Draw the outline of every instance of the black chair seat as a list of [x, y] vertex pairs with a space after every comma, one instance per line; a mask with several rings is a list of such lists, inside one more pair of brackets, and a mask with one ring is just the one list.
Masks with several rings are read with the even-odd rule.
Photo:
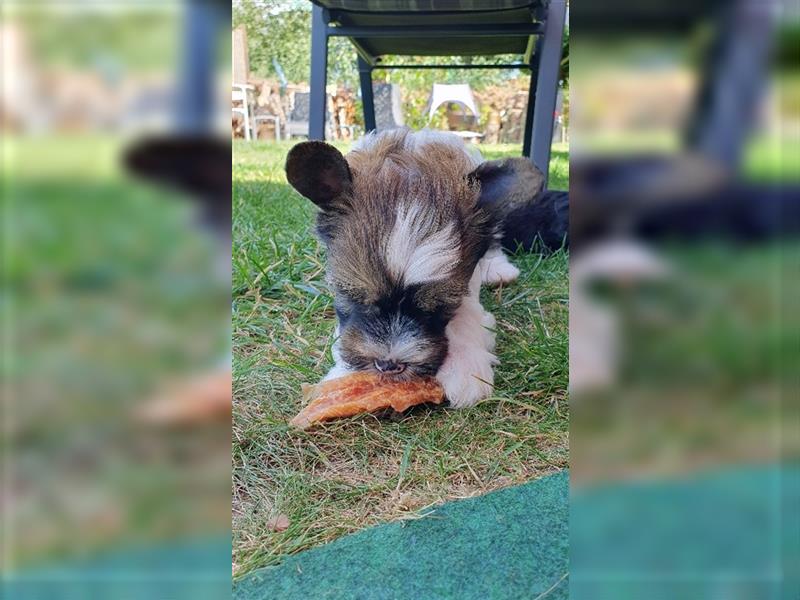
[[[548, 171], [566, 11], [566, 0], [310, 0], [314, 5], [312, 16], [312, 45], [310, 139], [324, 139], [325, 90], [327, 79], [328, 37], [345, 37], [351, 41], [357, 53], [365, 131], [377, 129], [372, 73], [374, 69], [429, 68], [531, 69], [532, 75], [529, 89], [522, 151], [547, 175]], [[511, 61], [501, 58], [488, 63], [451, 65], [433, 64], [394, 64], [381, 61], [387, 55], [414, 56], [479, 56], [518, 55]]]
[[[542, 6], [542, 0], [498, 0], [487, 2], [464, 0], [432, 0], [424, 1], [400, 0], [312, 0], [318, 5], [330, 11], [331, 23], [343, 27], [376, 27], [384, 31], [380, 36], [351, 36], [372, 57], [388, 55], [440, 56], [469, 56], [507, 54], [525, 54], [531, 35], [524, 31], [515, 36], [482, 36], [469, 29], [495, 25], [509, 30], [515, 27], [528, 27], [535, 22], [534, 10]], [[417, 34], [386, 37], [386, 29], [419, 27], [421, 15], [426, 27], [443, 27], [464, 32], [463, 37], [445, 37], [441, 36], [423, 37]]]

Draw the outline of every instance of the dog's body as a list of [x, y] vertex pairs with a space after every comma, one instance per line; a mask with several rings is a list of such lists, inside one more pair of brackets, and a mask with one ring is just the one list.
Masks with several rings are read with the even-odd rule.
[[502, 222], [520, 189], [530, 198], [540, 192], [544, 178], [525, 158], [482, 163], [479, 155], [471, 153], [457, 136], [429, 131], [394, 130], [364, 137], [345, 158], [335, 148], [321, 142], [304, 142], [294, 147], [287, 158], [287, 176], [293, 187], [320, 207], [316, 230], [329, 251], [327, 277], [332, 291], [338, 321], [333, 353], [335, 364], [326, 377], [333, 378], [358, 370], [376, 370], [388, 377], [435, 376], [441, 383], [452, 407], [469, 407], [492, 393], [494, 357], [494, 318], [479, 304], [480, 283], [494, 284], [513, 281], [520, 274], [501, 251]]

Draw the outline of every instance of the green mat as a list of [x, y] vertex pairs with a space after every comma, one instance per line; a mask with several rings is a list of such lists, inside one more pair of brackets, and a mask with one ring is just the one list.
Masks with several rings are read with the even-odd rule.
[[475, 498], [447, 503], [433, 510], [423, 518], [377, 526], [339, 539], [326, 545], [289, 557], [280, 565], [253, 572], [233, 585], [236, 600], [379, 599], [506, 599], [533, 598], [546, 593], [547, 600], [568, 599], [568, 546], [569, 494], [568, 473], [564, 471], [527, 484], [494, 492]]
[[570, 527], [571, 559], [570, 568], [571, 600], [670, 600], [675, 599], [708, 600], [799, 600], [800, 593], [800, 464], [775, 464], [721, 468], [676, 476], [668, 480], [615, 482], [574, 490], [571, 499]]

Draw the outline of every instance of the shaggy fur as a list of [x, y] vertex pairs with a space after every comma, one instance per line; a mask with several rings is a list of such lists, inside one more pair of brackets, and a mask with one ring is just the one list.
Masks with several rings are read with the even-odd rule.
[[[490, 394], [493, 378], [494, 318], [482, 309], [478, 295], [481, 282], [508, 282], [519, 274], [498, 248], [502, 234], [497, 210], [488, 205], [501, 206], [501, 195], [514, 195], [513, 179], [520, 179], [526, 187], [532, 180], [518, 177], [517, 171], [531, 175], [521, 163], [513, 161], [496, 170], [469, 151], [457, 137], [428, 131], [393, 130], [379, 135], [369, 134], [344, 158], [335, 148], [321, 142], [299, 143], [289, 154], [286, 167], [289, 183], [320, 207], [316, 228], [328, 251], [327, 280], [332, 291], [338, 322], [333, 354], [336, 364], [327, 377], [337, 377], [354, 370], [373, 370], [398, 378], [425, 375], [437, 375], [452, 406], [469, 406]], [[504, 191], [495, 183], [482, 184], [482, 174], [505, 186]]]

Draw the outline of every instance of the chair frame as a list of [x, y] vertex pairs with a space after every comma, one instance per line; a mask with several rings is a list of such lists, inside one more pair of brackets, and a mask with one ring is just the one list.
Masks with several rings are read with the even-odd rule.
[[259, 122], [274, 122], [276, 141], [281, 141], [280, 120], [279, 116], [270, 114], [265, 114], [259, 115], [254, 113], [252, 117], [252, 124], [253, 132], [252, 136], [254, 140], [258, 140], [258, 126]]
[[254, 86], [247, 84], [242, 84], [232, 83], [232, 102], [242, 102], [242, 107], [232, 106], [232, 113], [238, 114], [242, 115], [244, 122], [243, 126], [245, 138], [248, 142], [252, 139], [254, 132], [256, 126], [252, 123], [250, 107], [250, 93], [254, 90]]
[[[325, 140], [325, 112], [328, 52], [328, 38], [333, 37], [349, 37], [357, 53], [365, 126], [367, 132], [375, 130], [375, 111], [371, 72], [376, 69], [432, 69], [437, 68], [480, 69], [528, 69], [531, 73], [522, 154], [530, 159], [547, 178], [549, 167], [563, 35], [566, 17], [566, 0], [550, 0], [548, 4], [535, 12], [538, 21], [529, 24], [481, 25], [450, 26], [446, 25], [393, 26], [389, 27], [371, 26], [343, 26], [334, 24], [336, 14], [315, 4], [312, 9], [312, 33], [309, 122], [309, 139]], [[355, 37], [464, 37], [465, 35], [486, 37], [531, 35], [523, 62], [507, 64], [477, 65], [384, 65], [356, 42]]]

